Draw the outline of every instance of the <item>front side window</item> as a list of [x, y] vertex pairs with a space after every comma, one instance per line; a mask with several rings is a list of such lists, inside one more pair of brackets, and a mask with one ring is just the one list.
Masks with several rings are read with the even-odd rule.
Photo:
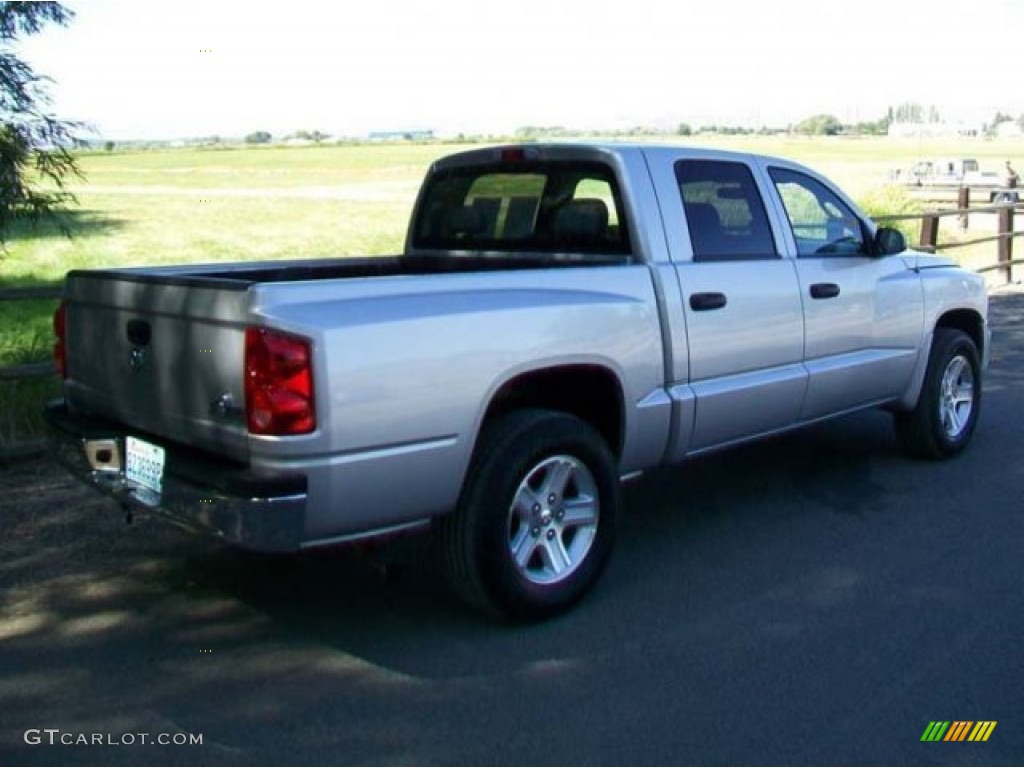
[[441, 172], [429, 180], [419, 207], [413, 242], [415, 248], [455, 251], [511, 251], [564, 253], [629, 254], [629, 245], [617, 182], [611, 169], [599, 163], [554, 162], [526, 162], [457, 168]]
[[786, 169], [774, 168], [769, 171], [782, 200], [796, 241], [798, 256], [849, 255], [870, 255], [863, 224], [853, 211], [829, 188], [812, 177]]
[[693, 160], [677, 162], [675, 168], [694, 254], [694, 261], [739, 260], [778, 258], [778, 253], [761, 197], [749, 168], [744, 164], [736, 162]]

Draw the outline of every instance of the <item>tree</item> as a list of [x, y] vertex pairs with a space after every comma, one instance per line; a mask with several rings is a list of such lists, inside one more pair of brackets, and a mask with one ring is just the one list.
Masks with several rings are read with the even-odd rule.
[[903, 123], [918, 124], [929, 123], [936, 124], [942, 122], [942, 117], [935, 106], [925, 107], [917, 103], [907, 102], [890, 108], [888, 113], [889, 123]]
[[258, 131], [251, 133], [245, 137], [245, 142], [249, 144], [264, 144], [272, 141], [272, 136], [269, 132], [263, 131]]
[[914, 103], [904, 103], [890, 109], [892, 116], [892, 122], [899, 123], [909, 123], [918, 124], [924, 122], [924, 109], [920, 104]]
[[1012, 122], [1013, 120], [1012, 116], [1003, 113], [997, 110], [996, 114], [992, 121], [991, 126], [994, 128], [1005, 122]]
[[841, 131], [842, 125], [838, 119], [831, 115], [823, 114], [807, 118], [796, 125], [795, 130], [799, 133], [810, 135], [836, 135]]
[[50, 100], [45, 88], [51, 80], [35, 73], [32, 67], [13, 52], [13, 45], [21, 36], [35, 34], [48, 24], [66, 25], [75, 14], [58, 2], [0, 2], [0, 246], [4, 242], [13, 222], [18, 219], [26, 219], [34, 223], [45, 217], [52, 217], [60, 206], [75, 199], [65, 188], [68, 177], [81, 177], [81, 173], [70, 150], [74, 143], [74, 133], [82, 128], [81, 124], [58, 119], [48, 111]]

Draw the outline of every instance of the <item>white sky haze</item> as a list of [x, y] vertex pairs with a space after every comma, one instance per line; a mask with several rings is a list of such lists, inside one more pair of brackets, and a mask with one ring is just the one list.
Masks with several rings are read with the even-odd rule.
[[509, 0], [355, 0], [351, 2], [67, 2], [77, 15], [67, 29], [52, 28], [23, 42], [20, 51], [38, 70], [56, 80], [50, 90], [58, 116], [90, 122], [104, 138], [120, 140], [244, 134], [263, 129], [279, 136], [299, 129], [354, 136], [373, 130], [433, 129], [443, 133], [507, 132], [526, 125], [560, 125], [577, 128], [673, 127], [680, 122], [779, 126], [822, 112], [848, 120], [877, 120], [888, 106], [909, 101], [936, 106], [945, 118], [983, 123], [1000, 110], [1016, 117], [1024, 112], [1024, 97], [1014, 78], [1024, 62], [1024, 0], [675, 0]]

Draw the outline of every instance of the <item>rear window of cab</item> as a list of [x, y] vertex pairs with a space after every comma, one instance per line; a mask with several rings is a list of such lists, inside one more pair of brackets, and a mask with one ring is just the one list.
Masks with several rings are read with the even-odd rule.
[[531, 163], [527, 162], [450, 169], [439, 172], [429, 179], [419, 206], [412, 244], [414, 248], [453, 251], [524, 251], [528, 252], [628, 254], [630, 250], [619, 189], [614, 173], [610, 168], [598, 163], [560, 162]]

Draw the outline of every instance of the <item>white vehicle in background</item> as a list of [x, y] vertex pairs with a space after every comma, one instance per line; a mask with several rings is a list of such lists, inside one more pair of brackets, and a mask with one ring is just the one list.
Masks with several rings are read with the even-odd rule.
[[946, 189], [966, 187], [985, 195], [977, 199], [989, 202], [997, 202], [1008, 193], [1003, 176], [996, 172], [981, 170], [978, 160], [971, 158], [940, 158], [919, 161], [907, 168], [894, 171], [891, 176], [894, 182], [912, 188]]

